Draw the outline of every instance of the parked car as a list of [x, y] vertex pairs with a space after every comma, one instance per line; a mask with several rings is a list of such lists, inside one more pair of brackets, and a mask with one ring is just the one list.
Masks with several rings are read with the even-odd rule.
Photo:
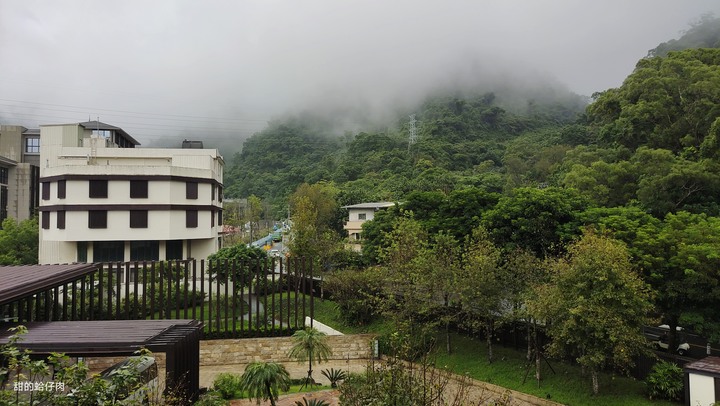
[[[665, 324], [661, 324], [663, 325], [659, 325], [658, 328], [662, 329], [667, 330], [669, 331], [670, 329], [669, 325]], [[676, 326], [676, 331], [678, 331], [679, 332], [684, 330], [684, 328], [679, 326]]]

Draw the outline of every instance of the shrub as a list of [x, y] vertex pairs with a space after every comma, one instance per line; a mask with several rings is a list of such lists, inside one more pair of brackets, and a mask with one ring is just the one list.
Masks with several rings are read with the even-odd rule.
[[331, 298], [336, 304], [343, 321], [350, 325], [359, 326], [369, 324], [379, 313], [380, 297], [382, 290], [381, 282], [382, 278], [378, 278], [374, 269], [367, 269], [360, 271], [347, 271], [334, 273], [324, 281], [324, 289], [330, 293]]
[[213, 383], [213, 389], [224, 399], [230, 399], [234, 398], [240, 394], [241, 390], [240, 380], [240, 376], [236, 374], [228, 373], [220, 373], [215, 379]]
[[200, 396], [200, 398], [193, 404], [196, 406], [224, 406], [229, 403], [221, 397], [218, 393], [214, 392], [209, 392]]
[[285, 291], [287, 288], [287, 279], [284, 275], [283, 277], [278, 277], [274, 280], [266, 278], [260, 278], [256, 280], [254, 284], [252, 293], [256, 295], [267, 295], [271, 294]]
[[653, 366], [651, 372], [646, 379], [648, 387], [648, 392], [650, 399], [658, 398], [672, 400], [680, 400], [684, 395], [684, 376], [682, 368], [671, 362], [660, 361]]

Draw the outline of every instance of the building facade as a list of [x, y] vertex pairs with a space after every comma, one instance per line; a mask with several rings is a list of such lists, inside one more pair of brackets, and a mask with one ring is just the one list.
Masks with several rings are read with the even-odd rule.
[[39, 195], [38, 189], [40, 150], [40, 134], [39, 129], [30, 129], [20, 126], [1, 125], [0, 130], [0, 223], [8, 217], [14, 218], [18, 221], [26, 220], [35, 214], [39, 203], [38, 199]]
[[147, 261], [197, 258], [203, 259], [220, 248], [222, 224], [223, 160], [216, 149], [134, 148], [140, 144], [120, 128], [94, 121], [85, 123], [40, 126], [40, 227], [39, 264], [82, 262]]
[[349, 248], [350, 248], [356, 251], [361, 251], [362, 229], [362, 224], [365, 222], [373, 219], [376, 212], [380, 210], [395, 206], [396, 203], [390, 202], [372, 202], [368, 203], [363, 203], [341, 207], [348, 210], [348, 220], [344, 225], [344, 229], [348, 232]]

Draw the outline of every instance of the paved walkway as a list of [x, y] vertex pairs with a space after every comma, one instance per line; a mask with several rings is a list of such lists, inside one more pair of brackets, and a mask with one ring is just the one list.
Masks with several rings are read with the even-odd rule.
[[[498, 386], [470, 379], [469, 386], [462, 385], [464, 391], [468, 391], [468, 405], [477, 405], [486, 404], [490, 398], [505, 398], [508, 405], [517, 406], [554, 406], [559, 404], [552, 401], [513, 391]], [[320, 373], [324, 369], [334, 368], [356, 373], [366, 372], [368, 360], [359, 359], [357, 360], [333, 360], [313, 365], [313, 378], [320, 384], [330, 386], [329, 381]], [[302, 401], [303, 397], [309, 399], [321, 399], [326, 401], [332, 406], [337, 406], [339, 393], [335, 390], [320, 391], [280, 396], [277, 406], [294, 406], [296, 401]], [[200, 386], [210, 388], [216, 376], [223, 372], [228, 372], [240, 374], [244, 371], [245, 365], [241, 364], [206, 366], [200, 366]], [[306, 377], [307, 372], [307, 364], [302, 364], [295, 362], [283, 363], [293, 379]], [[457, 376], [448, 383], [448, 395], [452, 396], [459, 388], [457, 379], [465, 379]], [[256, 402], [248, 400], [233, 400], [231, 406], [245, 406], [256, 405]]]

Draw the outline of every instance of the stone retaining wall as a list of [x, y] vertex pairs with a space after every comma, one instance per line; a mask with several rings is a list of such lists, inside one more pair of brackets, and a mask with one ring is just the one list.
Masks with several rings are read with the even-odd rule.
[[[263, 338], [200, 340], [200, 366], [208, 366], [242, 364], [271, 361], [280, 363], [293, 361], [287, 355], [293, 344], [292, 337], [269, 337]], [[327, 341], [334, 354], [329, 359], [340, 360], [368, 359], [372, 357], [371, 344], [375, 336], [370, 334], [327, 336]], [[85, 359], [92, 371], [99, 372], [127, 357], [105, 357], [101, 358], [89, 357]], [[165, 362], [165, 353], [153, 354], [159, 366], [164, 368]]]
[[[293, 344], [292, 337], [275, 337], [271, 338], [234, 339], [216, 340], [207, 340], [201, 341], [200, 354], [200, 366], [239, 364], [244, 364], [255, 362], [273, 361], [282, 363], [292, 361], [287, 355]], [[371, 343], [375, 336], [367, 334], [355, 335], [327, 336], [327, 342], [333, 352], [331, 359], [341, 360], [354, 359], [371, 359]]]

